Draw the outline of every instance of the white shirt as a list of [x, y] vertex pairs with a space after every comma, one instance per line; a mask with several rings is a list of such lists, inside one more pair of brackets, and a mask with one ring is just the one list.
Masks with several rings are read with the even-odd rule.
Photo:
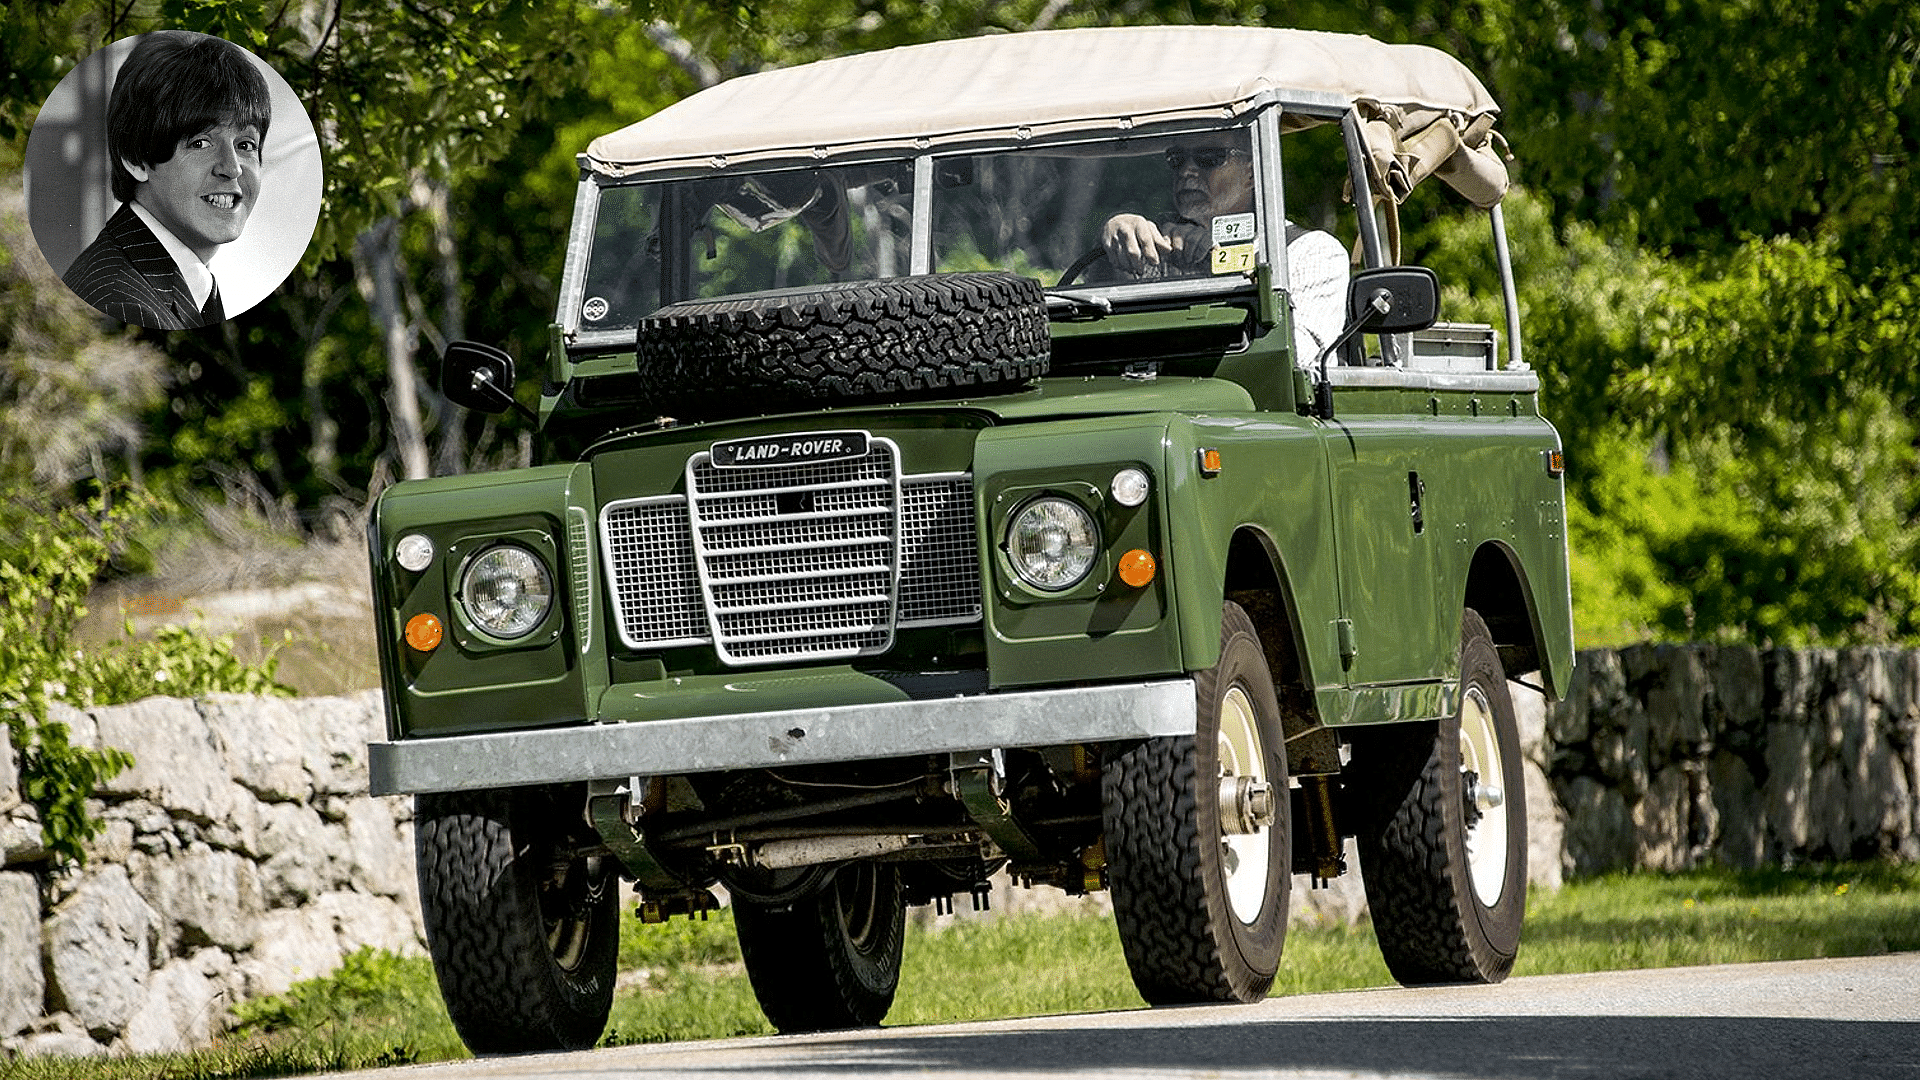
[[1321, 350], [1337, 338], [1345, 323], [1350, 260], [1347, 249], [1331, 234], [1288, 223], [1286, 254], [1290, 297], [1293, 309], [1293, 329], [1297, 363], [1303, 367], [1315, 367]]
[[215, 278], [210, 268], [155, 217], [136, 201], [129, 204], [134, 212], [147, 226], [171, 256], [191, 294], [196, 309], [203, 309], [214, 288]]

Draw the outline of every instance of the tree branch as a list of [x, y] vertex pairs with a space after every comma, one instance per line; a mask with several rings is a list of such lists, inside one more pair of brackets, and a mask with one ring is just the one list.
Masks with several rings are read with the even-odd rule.
[[705, 57], [700, 56], [694, 46], [672, 26], [663, 21], [655, 20], [645, 29], [649, 39], [703, 88], [709, 88], [723, 81], [723, 76], [718, 67]]

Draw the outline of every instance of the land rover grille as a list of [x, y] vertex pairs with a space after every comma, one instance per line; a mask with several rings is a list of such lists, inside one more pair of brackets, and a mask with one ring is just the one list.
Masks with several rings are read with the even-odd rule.
[[977, 622], [981, 617], [971, 475], [963, 473], [902, 476], [895, 444], [875, 438], [864, 456], [845, 460], [764, 467], [719, 467], [706, 451], [691, 457], [687, 469], [688, 494], [611, 502], [602, 510], [600, 530], [620, 640], [631, 649], [650, 649], [711, 644], [725, 664], [744, 665], [854, 657], [886, 652], [892, 645], [896, 628]]

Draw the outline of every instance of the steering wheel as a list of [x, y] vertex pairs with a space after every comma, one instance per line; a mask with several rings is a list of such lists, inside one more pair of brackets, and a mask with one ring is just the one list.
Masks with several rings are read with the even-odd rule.
[[1104, 244], [1097, 244], [1075, 260], [1064, 272], [1053, 288], [1063, 288], [1073, 283], [1075, 279], [1089, 267], [1107, 256], [1108, 252]]

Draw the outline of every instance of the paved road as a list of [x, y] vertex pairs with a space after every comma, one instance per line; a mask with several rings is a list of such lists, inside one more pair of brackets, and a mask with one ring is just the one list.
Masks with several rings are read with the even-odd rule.
[[355, 1074], [356, 1080], [482, 1080], [726, 1077], [730, 1080], [892, 1080], [905, 1077], [1140, 1080], [1199, 1078], [1530, 1080], [1537, 1078], [1760, 1080], [1920, 1080], [1920, 953], [1886, 957], [1522, 978], [1494, 987], [1380, 990], [1271, 999], [1256, 1006], [1144, 1010], [802, 1037], [766, 1037], [452, 1063]]

